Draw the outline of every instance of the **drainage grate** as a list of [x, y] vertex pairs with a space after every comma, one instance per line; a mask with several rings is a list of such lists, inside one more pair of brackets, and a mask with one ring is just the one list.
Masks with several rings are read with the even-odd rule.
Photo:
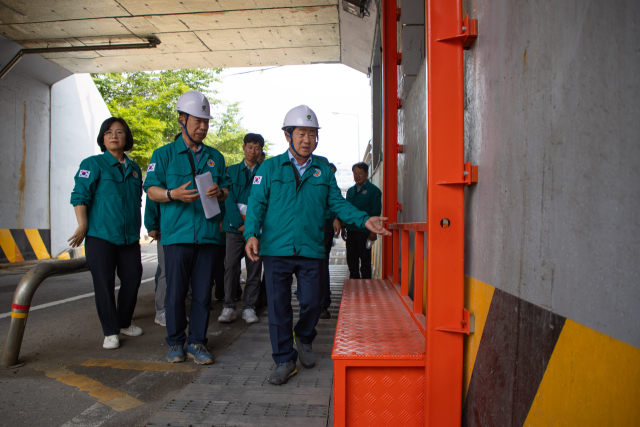
[[235, 402], [219, 401], [179, 401], [173, 400], [163, 410], [169, 412], [192, 413], [197, 413], [205, 415], [234, 415], [279, 417], [322, 418], [327, 418], [329, 407], [325, 405], [292, 404], [272, 403]]

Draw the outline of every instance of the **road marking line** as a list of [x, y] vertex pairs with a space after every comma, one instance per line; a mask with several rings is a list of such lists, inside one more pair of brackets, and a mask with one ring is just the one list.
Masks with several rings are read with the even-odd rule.
[[60, 427], [98, 427], [116, 414], [117, 412], [103, 404], [96, 402], [96, 403], [80, 414]]
[[[61, 300], [43, 304], [36, 306], [30, 307], [30, 312], [70, 302], [85, 298], [94, 296], [94, 292], [84, 294], [69, 298]], [[0, 319], [11, 316], [11, 312], [0, 314]], [[145, 283], [156, 279], [154, 277], [146, 279], [142, 280], [141, 283]], [[114, 290], [118, 290], [121, 286], [117, 286]]]
[[44, 370], [45, 375], [50, 378], [55, 379], [67, 385], [76, 387], [81, 391], [88, 391], [90, 396], [99, 399], [99, 402], [119, 412], [125, 411], [144, 404], [141, 401], [121, 391], [108, 387], [97, 381], [83, 375], [76, 374], [64, 367], [51, 370]]
[[90, 359], [81, 364], [84, 366], [90, 366], [109, 367], [117, 369], [163, 372], [193, 372], [197, 370], [194, 366], [186, 364], [177, 364], [154, 362], [144, 362], [107, 359]]

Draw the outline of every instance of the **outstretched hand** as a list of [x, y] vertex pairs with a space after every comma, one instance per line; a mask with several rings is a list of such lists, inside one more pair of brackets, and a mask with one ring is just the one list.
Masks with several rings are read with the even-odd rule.
[[390, 236], [393, 234], [382, 226], [382, 222], [389, 220], [387, 217], [371, 217], [365, 222], [365, 227], [373, 233], [385, 236]]

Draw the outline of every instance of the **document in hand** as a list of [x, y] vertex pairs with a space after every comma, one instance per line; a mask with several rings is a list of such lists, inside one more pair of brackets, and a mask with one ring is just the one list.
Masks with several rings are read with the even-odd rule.
[[221, 212], [217, 198], [209, 198], [206, 194], [207, 190], [213, 186], [213, 182], [212, 178], [211, 173], [207, 171], [206, 173], [199, 175], [195, 177], [197, 187], [204, 210], [205, 216], [208, 220]]

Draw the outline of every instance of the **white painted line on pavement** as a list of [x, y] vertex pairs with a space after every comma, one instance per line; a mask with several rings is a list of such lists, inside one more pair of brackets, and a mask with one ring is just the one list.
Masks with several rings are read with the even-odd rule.
[[[70, 302], [85, 298], [94, 296], [94, 292], [84, 294], [69, 298], [61, 300], [43, 304], [36, 306], [30, 308], [30, 312]], [[0, 314], [0, 319], [3, 318], [11, 316], [11, 312]], [[156, 279], [154, 277], [146, 279], [142, 280], [141, 283], [145, 283]], [[118, 290], [121, 286], [117, 286], [114, 290]]]

